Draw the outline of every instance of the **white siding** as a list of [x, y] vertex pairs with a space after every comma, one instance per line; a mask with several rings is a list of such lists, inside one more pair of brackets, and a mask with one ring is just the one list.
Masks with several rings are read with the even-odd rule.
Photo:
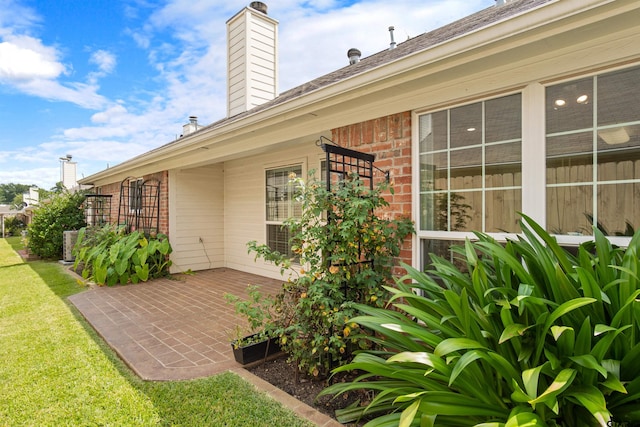
[[189, 270], [200, 270], [220, 267], [224, 267], [224, 173], [221, 165], [214, 165], [205, 167], [170, 171], [169, 179], [170, 221], [170, 229], [169, 234], [173, 250], [172, 259], [173, 263], [172, 272], [177, 272]]
[[297, 164], [302, 164], [303, 175], [312, 168], [318, 170], [323, 152], [311, 141], [292, 149], [279, 150], [271, 154], [266, 154], [225, 163], [225, 249], [226, 267], [274, 278], [281, 278], [280, 274], [278, 269], [259, 260], [254, 261], [255, 255], [247, 253], [247, 242], [255, 240], [259, 243], [265, 243], [266, 236], [265, 215], [265, 169]]

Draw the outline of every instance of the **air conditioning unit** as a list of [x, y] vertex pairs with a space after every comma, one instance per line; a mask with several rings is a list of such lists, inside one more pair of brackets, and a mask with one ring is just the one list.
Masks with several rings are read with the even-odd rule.
[[78, 231], [73, 230], [71, 231], [63, 231], [63, 261], [72, 262], [76, 259], [75, 258], [72, 253], [73, 247], [75, 246], [78, 236]]

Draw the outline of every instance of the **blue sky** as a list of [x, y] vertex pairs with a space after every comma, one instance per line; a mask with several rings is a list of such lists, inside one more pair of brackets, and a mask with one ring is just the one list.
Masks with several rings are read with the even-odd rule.
[[[226, 115], [226, 35], [226, 21], [251, 2], [232, 0], [0, 0], [0, 183], [33, 184], [49, 190], [60, 178], [60, 158], [70, 153], [77, 164], [78, 178], [92, 174], [173, 140], [178, 136], [190, 115], [196, 115], [200, 124], [208, 124]], [[395, 41], [400, 42], [495, 4], [495, 0], [414, 0], [395, 2], [383, 1], [279, 0], [267, 2], [269, 15], [279, 21], [279, 87], [281, 92], [348, 64], [347, 50], [352, 47], [360, 49], [365, 57], [387, 48], [390, 42], [388, 26], [395, 25]]]

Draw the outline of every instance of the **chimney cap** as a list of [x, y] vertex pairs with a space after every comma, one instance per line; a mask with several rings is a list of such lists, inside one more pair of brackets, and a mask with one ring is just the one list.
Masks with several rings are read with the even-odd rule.
[[350, 48], [347, 53], [349, 60], [350, 65], [352, 65], [359, 62], [360, 60], [361, 55], [361, 51], [359, 49], [355, 48]]
[[265, 14], [267, 14], [268, 7], [267, 6], [265, 3], [257, 1], [253, 1], [255, 2], [251, 2], [250, 5], [251, 8], [256, 10]]

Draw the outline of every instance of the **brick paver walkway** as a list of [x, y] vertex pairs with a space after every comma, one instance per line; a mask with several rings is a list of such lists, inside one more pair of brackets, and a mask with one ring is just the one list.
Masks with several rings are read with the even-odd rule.
[[241, 376], [299, 415], [322, 427], [340, 427], [339, 423], [242, 368], [233, 358], [228, 331], [245, 320], [235, 315], [233, 307], [225, 302], [224, 293], [230, 293], [240, 296], [247, 296], [246, 289], [249, 284], [260, 285], [267, 294], [274, 294], [279, 288], [281, 281], [228, 269], [214, 269], [190, 275], [179, 275], [172, 279], [159, 279], [151, 282], [125, 286], [99, 287], [68, 297], [88, 321], [134, 372], [142, 378], [150, 380], [178, 380], [204, 377], [230, 370]]
[[267, 293], [275, 293], [282, 282], [272, 279], [228, 269], [214, 269], [190, 275], [179, 275], [172, 279], [159, 279], [151, 282], [125, 286], [99, 287], [71, 296], [70, 300], [97, 331], [141, 378], [151, 380], [175, 380], [205, 377], [239, 366], [234, 360], [230, 344], [230, 331], [243, 320], [235, 315], [233, 307], [224, 300], [224, 293], [246, 296], [247, 284], [261, 285]]

